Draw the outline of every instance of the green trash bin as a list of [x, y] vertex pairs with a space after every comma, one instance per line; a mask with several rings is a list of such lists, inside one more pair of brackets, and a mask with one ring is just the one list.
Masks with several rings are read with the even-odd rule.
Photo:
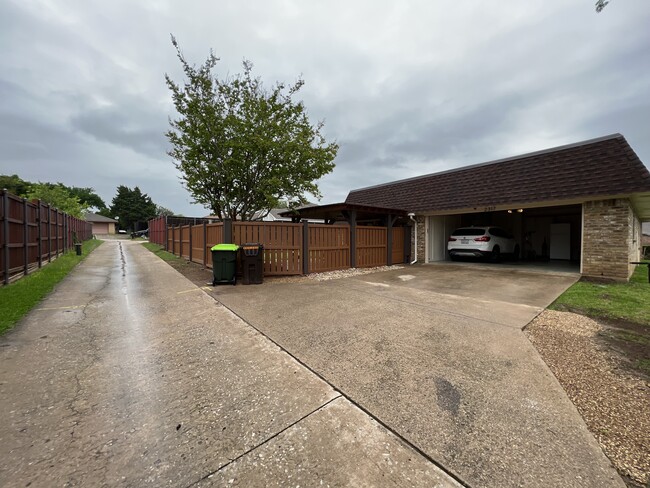
[[211, 248], [213, 272], [213, 286], [220, 284], [236, 284], [236, 277], [237, 255], [239, 248], [239, 246], [235, 244], [217, 244]]

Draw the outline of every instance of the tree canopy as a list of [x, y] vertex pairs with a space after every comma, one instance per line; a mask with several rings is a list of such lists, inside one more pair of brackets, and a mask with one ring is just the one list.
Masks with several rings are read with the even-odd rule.
[[336, 143], [326, 141], [322, 134], [323, 122], [310, 123], [304, 104], [292, 100], [304, 84], [302, 79], [289, 86], [279, 82], [268, 91], [252, 73], [253, 65], [248, 61], [243, 61], [243, 73], [222, 79], [213, 76], [212, 72], [219, 59], [211, 52], [203, 65], [197, 68], [186, 61], [176, 41], [172, 36], [172, 41], [183, 68], [186, 80], [181, 86], [165, 75], [179, 117], [170, 121], [171, 128], [166, 134], [172, 146], [169, 155], [174, 159], [184, 184], [196, 202], [204, 205], [220, 218], [250, 220], [257, 211], [266, 211], [276, 206], [280, 200], [290, 200], [294, 206], [306, 202], [305, 193], [321, 197], [316, 181], [333, 170], [338, 147]]
[[139, 230], [140, 227], [145, 227], [145, 222], [156, 216], [156, 206], [148, 195], [142, 192], [137, 186], [131, 189], [123, 185], [119, 185], [110, 209], [110, 216], [118, 219], [120, 228], [127, 230]]
[[67, 188], [63, 184], [40, 183], [32, 183], [26, 197], [30, 200], [38, 199], [44, 203], [56, 208], [61, 211], [78, 218], [83, 219], [88, 208], [87, 205], [82, 203], [78, 197], [71, 195]]

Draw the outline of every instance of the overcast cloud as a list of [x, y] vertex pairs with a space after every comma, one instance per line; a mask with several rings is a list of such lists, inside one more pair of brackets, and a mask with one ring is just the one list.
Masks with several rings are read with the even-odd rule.
[[277, 80], [292, 82], [301, 74], [306, 83], [300, 93], [313, 120], [326, 119], [325, 135], [341, 144], [334, 172], [320, 181], [324, 204], [343, 200], [351, 189], [514, 155], [619, 132], [623, 134], [646, 165], [650, 164], [650, 4], [649, 0], [614, 0], [598, 15], [592, 0], [498, 1], [290, 1], [128, 1], [0, 0], [0, 173], [16, 174], [31, 181], [60, 181], [68, 185], [93, 187], [109, 204], [118, 185], [138, 186], [157, 203], [189, 216], [206, 215], [181, 185], [164, 136], [173, 107], [164, 79], [166, 72], [179, 82], [183, 76], [168, 36], [175, 34], [187, 59], [200, 65], [212, 47], [221, 60], [217, 67], [219, 75], [240, 72], [243, 57], [255, 63], [255, 73], [271, 84]]

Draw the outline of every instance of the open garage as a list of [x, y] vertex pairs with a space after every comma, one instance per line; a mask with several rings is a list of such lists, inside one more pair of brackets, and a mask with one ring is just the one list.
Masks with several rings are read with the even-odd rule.
[[630, 263], [641, 259], [641, 222], [650, 220], [650, 173], [621, 134], [608, 136], [527, 154], [351, 191], [345, 203], [404, 209], [416, 222], [412, 231], [412, 257], [417, 262], [430, 263], [448, 260], [447, 241], [454, 230], [460, 227], [494, 226], [503, 229], [516, 240], [522, 264], [562, 263], [586, 276], [626, 281], [635, 267]]

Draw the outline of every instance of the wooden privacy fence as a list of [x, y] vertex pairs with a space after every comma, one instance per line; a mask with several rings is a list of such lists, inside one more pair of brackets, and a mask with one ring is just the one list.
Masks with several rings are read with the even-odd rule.
[[71, 216], [38, 201], [31, 202], [2, 190], [0, 194], [0, 280], [6, 284], [30, 273], [74, 246], [75, 242], [80, 242], [92, 238], [92, 227], [90, 223]]
[[[329, 225], [308, 223], [270, 222], [233, 222], [229, 220], [217, 223], [204, 222], [197, 225], [172, 225], [160, 230], [161, 217], [149, 222], [150, 241], [157, 243], [176, 255], [211, 268], [212, 264], [211, 247], [220, 243], [234, 243], [240, 245], [247, 243], [261, 243], [264, 247], [264, 276], [296, 275], [337, 270], [350, 268], [353, 256], [357, 267], [370, 267], [408, 262], [410, 245], [406, 242], [410, 237], [410, 228], [398, 227], [394, 228], [357, 226], [354, 231], [357, 239], [351, 240], [351, 228], [347, 225]], [[392, 234], [392, 239], [388, 239], [389, 230]]]

